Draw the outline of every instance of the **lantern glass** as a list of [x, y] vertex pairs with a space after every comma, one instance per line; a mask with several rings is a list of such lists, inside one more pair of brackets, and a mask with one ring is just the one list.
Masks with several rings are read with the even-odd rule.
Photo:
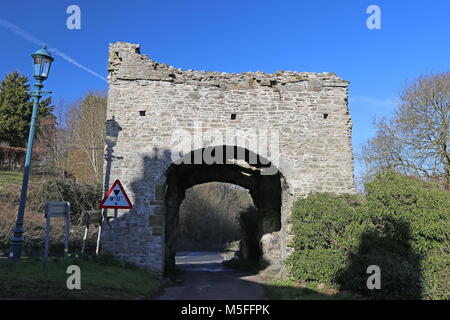
[[43, 80], [47, 79], [50, 69], [52, 59], [49, 57], [41, 55], [34, 55], [33, 58], [33, 62], [34, 66], [33, 71], [33, 76], [38, 79]]
[[32, 53], [33, 61], [33, 77], [38, 80], [42, 81], [47, 79], [50, 71], [50, 67], [53, 60], [54, 60], [50, 53], [47, 50], [46, 46], [43, 47], [45, 48], [40, 49], [33, 54]]

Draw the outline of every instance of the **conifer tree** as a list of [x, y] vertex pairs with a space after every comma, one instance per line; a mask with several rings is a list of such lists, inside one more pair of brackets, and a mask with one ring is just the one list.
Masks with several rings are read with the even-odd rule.
[[[31, 95], [29, 94], [30, 86], [28, 77], [17, 72], [11, 72], [1, 81], [0, 86], [0, 141], [5, 142], [14, 147], [26, 147], [29, 132], [29, 128], [31, 119], [33, 103]], [[51, 106], [51, 97], [41, 99], [38, 111], [40, 119], [47, 116], [53, 111], [53, 106]]]

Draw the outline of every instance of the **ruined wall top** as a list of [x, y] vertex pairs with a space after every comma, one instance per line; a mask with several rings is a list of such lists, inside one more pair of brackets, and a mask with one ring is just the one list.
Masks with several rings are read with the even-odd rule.
[[280, 71], [270, 74], [259, 71], [254, 72], [232, 73], [188, 70], [187, 71], [154, 61], [144, 54], [140, 54], [140, 45], [123, 42], [118, 42], [109, 45], [108, 79], [110, 84], [118, 80], [132, 81], [137, 80], [162, 81], [177, 83], [183, 83], [217, 87], [222, 88], [230, 88], [245, 89], [263, 86], [275, 87], [279, 85], [290, 83], [308, 82], [310, 91], [316, 91], [320, 90], [324, 87], [347, 87], [349, 82], [340, 78], [333, 73], [293, 72], [295, 71]]

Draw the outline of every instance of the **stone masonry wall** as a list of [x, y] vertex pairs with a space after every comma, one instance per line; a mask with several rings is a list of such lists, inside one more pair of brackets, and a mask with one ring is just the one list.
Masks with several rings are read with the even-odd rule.
[[[312, 192], [354, 193], [354, 186], [351, 135], [352, 124], [347, 104], [348, 82], [331, 73], [314, 73], [283, 71], [271, 74], [256, 72], [233, 74], [190, 70], [186, 71], [156, 62], [140, 54], [140, 45], [118, 42], [109, 46], [109, 85], [107, 115], [107, 141], [105, 169], [105, 188], [116, 179], [120, 179], [135, 207], [130, 211], [120, 210], [117, 238], [117, 256], [160, 273], [165, 269], [165, 240], [165, 222], [167, 211], [165, 193], [167, 189], [166, 171], [172, 163], [170, 153], [173, 147], [172, 135], [176, 128], [194, 132], [194, 126], [200, 126], [201, 132], [212, 128], [224, 133], [228, 129], [265, 129], [276, 130], [279, 134], [279, 159], [268, 157], [272, 161], [276, 162], [283, 179], [280, 230], [263, 236], [261, 242], [269, 261], [275, 264], [289, 255], [291, 236], [290, 211], [294, 199]], [[105, 222], [101, 240], [103, 250], [111, 250], [112, 226]], [[235, 114], [237, 119], [231, 120], [231, 114]]]

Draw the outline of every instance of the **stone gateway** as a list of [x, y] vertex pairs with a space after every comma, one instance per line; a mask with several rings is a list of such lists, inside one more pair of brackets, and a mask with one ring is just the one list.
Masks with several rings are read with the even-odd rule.
[[[109, 46], [108, 80], [109, 84], [106, 131], [106, 151], [104, 170], [105, 190], [117, 179], [121, 181], [133, 204], [133, 209], [119, 211], [116, 256], [161, 274], [175, 265], [174, 243], [179, 207], [184, 198], [185, 190], [195, 185], [215, 181], [235, 184], [249, 190], [260, 217], [257, 227], [259, 247], [247, 250], [258, 251], [261, 262], [276, 269], [292, 251], [292, 237], [291, 210], [294, 200], [314, 192], [355, 193], [351, 137], [352, 125], [348, 107], [348, 82], [331, 73], [318, 73], [281, 71], [271, 74], [256, 72], [233, 74], [190, 70], [186, 71], [156, 62], [141, 53], [139, 44], [119, 42]], [[102, 251], [111, 251], [112, 239], [112, 224], [105, 219], [101, 236]]]

